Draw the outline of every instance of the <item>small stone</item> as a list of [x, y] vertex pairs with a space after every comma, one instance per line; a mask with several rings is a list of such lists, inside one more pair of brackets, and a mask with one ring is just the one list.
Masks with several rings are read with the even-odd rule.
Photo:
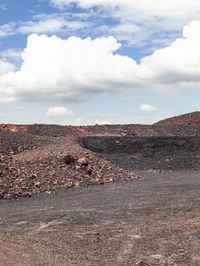
[[76, 170], [80, 170], [81, 168], [81, 166], [77, 165], [75, 167]]
[[36, 187], [40, 187], [41, 183], [40, 182], [36, 182], [35, 185]]
[[61, 155], [59, 155], [58, 158], [59, 160], [67, 164], [72, 164], [76, 161], [75, 160], [74, 156], [70, 155], [71, 154], [68, 155], [64, 154], [66, 155], [63, 154]]
[[148, 264], [143, 261], [140, 261], [136, 263], [135, 266], [149, 266], [149, 264]]
[[77, 160], [77, 164], [80, 166], [87, 166], [88, 164], [88, 159], [85, 157], [83, 157]]
[[88, 164], [87, 170], [87, 174], [90, 175], [92, 174], [92, 167], [89, 165]]
[[34, 179], [38, 177], [37, 176], [36, 174], [31, 174], [30, 177], [30, 179]]

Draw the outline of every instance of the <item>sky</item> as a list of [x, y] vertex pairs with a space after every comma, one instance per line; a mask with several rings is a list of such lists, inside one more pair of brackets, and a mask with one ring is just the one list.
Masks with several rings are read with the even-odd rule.
[[200, 110], [200, 0], [194, 0], [88, 0], [0, 0], [0, 123], [30, 124], [35, 123], [85, 125], [90, 124], [130, 124], [135, 123], [150, 124], [164, 118], [189, 112]]

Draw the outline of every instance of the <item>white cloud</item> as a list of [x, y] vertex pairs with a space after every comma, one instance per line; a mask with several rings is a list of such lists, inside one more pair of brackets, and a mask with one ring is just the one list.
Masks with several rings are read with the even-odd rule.
[[180, 19], [186, 17], [196, 14], [200, 7], [200, 2], [197, 0], [170, 0], [163, 2], [159, 0], [150, 0], [146, 1], [136, 0], [82, 0], [51, 0], [51, 3], [55, 6], [59, 8], [63, 8], [73, 3], [75, 3], [84, 8], [91, 8], [95, 6], [103, 6], [107, 8], [113, 8], [115, 12], [121, 14], [121, 16], [126, 15], [133, 16], [131, 15], [135, 14], [139, 17], [143, 12], [143, 16], [147, 19], [151, 16], [155, 16], [156, 13], [157, 17], [169, 18]]
[[148, 112], [157, 111], [157, 107], [147, 104], [142, 104], [139, 108], [140, 111], [144, 112]]
[[98, 119], [96, 119], [95, 122], [95, 124], [100, 125], [108, 125], [112, 123], [109, 122], [104, 120]]
[[[200, 0], [167, 0], [169, 1], [153, 0], [144, 1], [138, 0], [66, 0], [51, 0], [51, 4], [58, 8], [63, 8], [68, 7], [71, 3], [76, 4], [85, 9], [91, 9], [94, 7], [100, 7], [100, 12], [98, 13], [98, 9], [94, 9], [97, 13], [97, 17], [105, 17], [105, 16], [114, 18], [118, 22], [115, 26], [108, 25], [105, 28], [105, 34], [112, 31], [114, 35], [117, 39], [126, 41], [130, 44], [139, 45], [144, 45], [148, 46], [156, 43], [157, 46], [167, 42], [169, 44], [175, 32], [179, 32], [183, 26], [193, 20], [200, 20]], [[131, 24], [133, 27], [139, 28], [139, 31], [131, 30]], [[104, 12], [102, 12], [102, 8], [104, 8]], [[120, 31], [117, 31], [118, 27]]]
[[7, 91], [7, 88], [20, 98], [27, 100], [46, 100], [53, 99], [82, 101], [93, 95], [121, 91], [123, 86], [132, 87], [132, 71], [137, 75], [137, 67], [135, 61], [127, 57], [113, 54], [120, 46], [115, 39], [111, 37], [107, 38], [98, 38], [92, 41], [90, 38], [82, 39], [75, 37], [71, 37], [65, 40], [55, 36], [49, 37], [42, 35], [29, 35], [27, 46], [22, 55], [23, 63], [19, 71], [7, 74], [0, 77], [1, 90]]
[[23, 34], [38, 33], [38, 34], [57, 33], [63, 31], [63, 30], [74, 31], [84, 28], [89, 26], [90, 24], [87, 22], [76, 20], [69, 21], [61, 17], [60, 18], [55, 16], [45, 16], [39, 16], [37, 17], [41, 20], [36, 21], [32, 21], [24, 22], [21, 26], [17, 28], [17, 31]]
[[3, 71], [0, 74], [0, 101], [4, 101], [9, 99], [35, 101], [54, 101], [58, 100], [67, 101], [83, 101], [95, 95], [116, 94], [131, 94], [138, 89], [150, 89], [159, 92], [167, 92], [184, 89], [200, 89], [200, 22], [194, 21], [184, 27], [183, 33], [183, 37], [177, 39], [169, 46], [165, 48], [157, 50], [151, 55], [142, 59], [140, 64], [137, 64], [135, 60], [129, 57], [120, 55], [117, 52], [121, 45], [113, 37], [92, 39], [90, 38], [83, 39], [76, 37], [71, 37], [65, 40], [55, 36], [49, 37], [45, 35], [40, 36], [35, 34], [29, 36], [27, 46], [22, 55], [23, 62], [21, 68], [15, 72], [12, 65], [5, 62], [1, 62]]
[[85, 125], [83, 126], [90, 125], [96, 125], [94, 124], [99, 125], [107, 125], [111, 124], [110, 122], [103, 120], [99, 119], [93, 120], [89, 119], [85, 120], [80, 118], [76, 118], [72, 123], [74, 125]]
[[3, 60], [0, 60], [0, 78], [1, 76], [1, 75], [8, 74], [6, 73], [13, 72], [15, 68], [14, 65], [7, 62]]
[[47, 116], [58, 117], [64, 117], [68, 116], [72, 114], [72, 111], [69, 109], [63, 106], [55, 106], [57, 107], [52, 107], [48, 108], [47, 115]]

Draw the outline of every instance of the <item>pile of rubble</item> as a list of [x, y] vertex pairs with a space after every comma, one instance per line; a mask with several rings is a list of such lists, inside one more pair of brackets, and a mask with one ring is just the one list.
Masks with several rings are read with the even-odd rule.
[[0, 153], [7, 155], [12, 155], [17, 154], [23, 151], [28, 150], [36, 149], [39, 147], [44, 146], [51, 143], [51, 139], [47, 137], [34, 136], [26, 133], [17, 132], [6, 130], [2, 130], [1, 128], [0, 133]]
[[[139, 177], [132, 172], [123, 170], [118, 167], [113, 165], [107, 161], [100, 158], [97, 154], [87, 150], [80, 146], [77, 139], [68, 136], [66, 137], [59, 137], [48, 139], [45, 137], [38, 137], [42, 144], [41, 146], [36, 146], [38, 139], [33, 135], [29, 135], [22, 133], [13, 133], [9, 136], [12, 136], [9, 143], [7, 135], [7, 149], [0, 150], [0, 198], [14, 198], [22, 196], [30, 196], [37, 193], [44, 192], [50, 193], [51, 190], [58, 189], [64, 189], [84, 185], [84, 186], [98, 184], [103, 184], [115, 181], [131, 180]], [[27, 145], [30, 148], [23, 149], [15, 154], [5, 153], [10, 150], [9, 145], [13, 144], [13, 139], [16, 149], [18, 146], [23, 147], [21, 142], [25, 136], [26, 137]], [[35, 144], [33, 149], [30, 143]]]

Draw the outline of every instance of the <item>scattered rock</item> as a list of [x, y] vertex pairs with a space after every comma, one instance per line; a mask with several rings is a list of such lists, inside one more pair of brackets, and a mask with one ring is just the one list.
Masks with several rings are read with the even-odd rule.
[[88, 165], [88, 159], [85, 157], [83, 157], [77, 160], [77, 164], [82, 167], [84, 167]]
[[92, 174], [92, 168], [89, 164], [87, 167], [87, 174], [90, 175]]
[[74, 156], [73, 156], [69, 154], [65, 155], [67, 154], [62, 154], [58, 156], [58, 159], [66, 164], [72, 164], [76, 161], [75, 160]]
[[[28, 197], [34, 194], [44, 192], [49, 195], [53, 189], [66, 189], [71, 187], [92, 185], [99, 184], [99, 185], [114, 181], [131, 180], [137, 176], [133, 173], [120, 168], [106, 160], [102, 159], [98, 154], [83, 147], [77, 141], [80, 135], [76, 135], [77, 128], [67, 127], [40, 125], [34, 125], [26, 127], [26, 132], [11, 131], [0, 128], [0, 198], [8, 199], [22, 197]], [[10, 151], [14, 151], [14, 154], [11, 155]]]
[[143, 261], [139, 261], [139, 262], [134, 265], [137, 266], [151, 266]]

